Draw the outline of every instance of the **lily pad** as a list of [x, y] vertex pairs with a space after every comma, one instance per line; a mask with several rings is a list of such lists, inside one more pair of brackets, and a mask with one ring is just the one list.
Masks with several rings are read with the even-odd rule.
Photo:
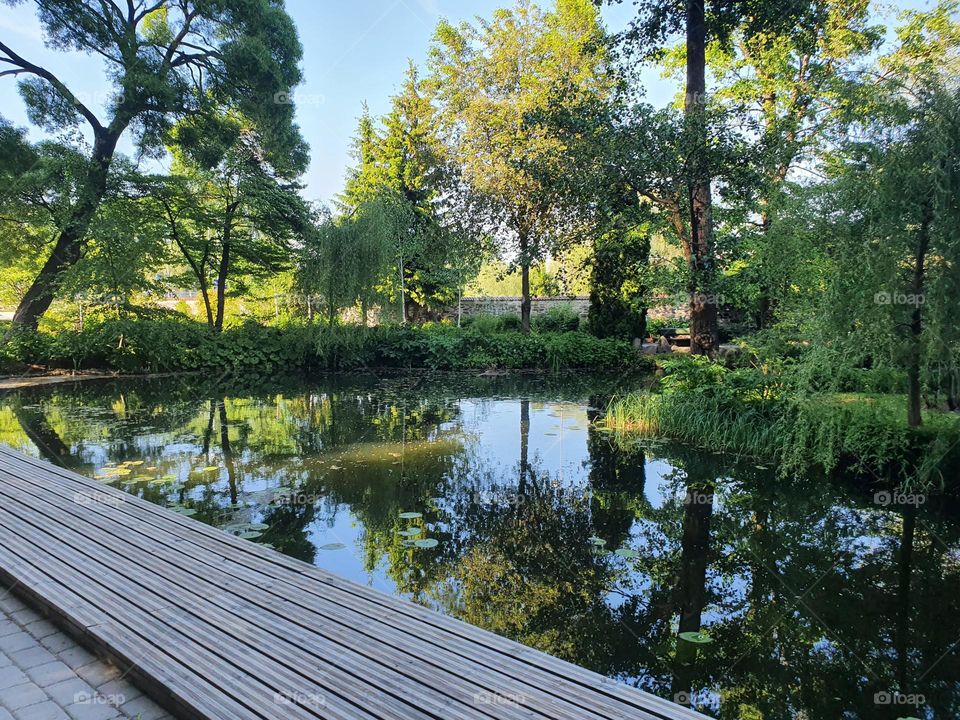
[[416, 512], [401, 512], [399, 516], [402, 519], [418, 519], [422, 517], [422, 513]]
[[404, 539], [401, 543], [403, 547], [411, 548], [416, 547], [416, 541], [408, 539]]
[[318, 549], [325, 550], [338, 550], [342, 549], [346, 547], [343, 543], [331, 543], [323, 545]]
[[398, 534], [409, 537], [413, 537], [418, 535], [421, 533], [421, 529], [419, 527], [416, 527], [403, 530], [397, 530]]
[[181, 506], [169, 508], [171, 509], [179, 514], [186, 516], [191, 516], [196, 514], [198, 510], [188, 507]]
[[692, 631], [680, 633], [678, 637], [682, 640], [696, 644], [707, 644], [713, 642], [713, 639], [706, 633], [702, 631], [695, 632]]
[[239, 533], [235, 536], [242, 539], [246, 539], [251, 540], [259, 537], [263, 535], [263, 533], [258, 531], [246, 531]]
[[440, 543], [436, 539], [430, 538], [413, 540], [414, 545], [419, 548], [426, 549], [435, 547]]
[[614, 551], [614, 554], [627, 559], [639, 558], [639, 553], [634, 550], [626, 548], [621, 548]]
[[606, 545], [607, 541], [601, 538], [593, 536], [588, 539], [594, 546], [602, 547]]

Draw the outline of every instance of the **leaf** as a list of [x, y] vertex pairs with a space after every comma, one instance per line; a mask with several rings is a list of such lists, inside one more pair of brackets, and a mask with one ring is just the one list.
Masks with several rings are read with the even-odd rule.
[[702, 631], [695, 632], [691, 631], [679, 633], [678, 637], [685, 641], [696, 644], [705, 644], [712, 643], [713, 639], [706, 633]]

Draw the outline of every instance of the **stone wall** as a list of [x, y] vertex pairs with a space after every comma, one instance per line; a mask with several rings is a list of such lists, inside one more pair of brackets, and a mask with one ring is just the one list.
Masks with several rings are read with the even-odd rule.
[[[460, 306], [463, 317], [482, 315], [520, 315], [522, 297], [517, 296], [506, 296], [502, 297], [463, 297]], [[535, 317], [543, 314], [553, 308], [564, 307], [571, 309], [585, 320], [589, 310], [590, 302], [588, 296], [562, 296], [560, 297], [535, 297], [531, 299], [531, 315]], [[444, 317], [456, 318], [458, 306], [454, 305], [443, 312]]]

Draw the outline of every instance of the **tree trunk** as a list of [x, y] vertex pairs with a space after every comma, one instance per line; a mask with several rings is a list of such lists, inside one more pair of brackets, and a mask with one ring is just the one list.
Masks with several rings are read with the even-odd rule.
[[224, 224], [222, 242], [222, 248], [218, 272], [217, 289], [217, 312], [214, 327], [217, 332], [222, 331], [224, 319], [226, 284], [230, 266], [232, 222], [235, 205], [227, 207], [226, 218]]
[[[677, 595], [679, 614], [678, 633], [701, 631], [702, 613], [707, 600], [706, 579], [710, 546], [710, 524], [713, 511], [714, 489], [710, 484], [689, 483], [686, 490]], [[698, 645], [678, 639], [672, 688], [676, 702], [689, 707]]]
[[201, 275], [200, 280], [200, 287], [201, 295], [204, 305], [205, 313], [207, 321], [209, 327], [213, 328], [215, 325], [209, 294], [209, 289], [206, 282]]
[[922, 356], [921, 339], [923, 327], [922, 309], [924, 296], [925, 268], [925, 261], [930, 241], [930, 228], [933, 218], [932, 208], [927, 204], [924, 208], [918, 233], [911, 288], [913, 304], [910, 326], [910, 346], [907, 372], [908, 380], [908, 427], [918, 427], [922, 426], [921, 405], [921, 384], [920, 380]]
[[691, 176], [688, 181], [688, 189], [691, 218], [689, 263], [690, 277], [689, 283], [691, 320], [691, 353], [710, 355], [715, 351], [719, 342], [717, 304], [713, 286], [714, 265], [711, 208], [712, 210], [711, 180], [705, 152], [707, 140], [705, 111], [706, 75], [706, 28], [704, 0], [688, 0], [686, 30], [687, 69], [685, 107], [685, 115], [688, 123], [693, 123], [697, 131], [697, 146], [692, 151]]
[[[772, 327], [774, 323], [774, 303], [771, 289], [766, 278], [762, 278], [759, 290], [757, 325], [759, 329], [768, 329]], [[764, 244], [766, 245], [772, 222], [769, 212], [764, 211], [761, 217], [761, 231], [764, 237]]]
[[84, 240], [90, 224], [105, 194], [108, 174], [120, 132], [104, 131], [97, 134], [88, 169], [77, 201], [74, 205], [49, 257], [23, 297], [13, 317], [12, 326], [36, 329], [40, 319], [52, 303], [57, 283], [63, 273], [75, 264], [80, 258]]

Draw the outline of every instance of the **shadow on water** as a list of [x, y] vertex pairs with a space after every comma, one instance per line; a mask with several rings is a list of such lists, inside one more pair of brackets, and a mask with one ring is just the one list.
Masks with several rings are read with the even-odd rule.
[[0, 441], [373, 587], [408, 598], [719, 718], [950, 718], [960, 716], [960, 524], [956, 510], [936, 498], [865, 494], [859, 486], [814, 476], [778, 480], [772, 469], [682, 447], [654, 444], [623, 447], [592, 425], [604, 397], [617, 391], [616, 382], [599, 378], [403, 376], [343, 377], [259, 387], [219, 387], [194, 381], [82, 384], [11, 393], [0, 399]]

